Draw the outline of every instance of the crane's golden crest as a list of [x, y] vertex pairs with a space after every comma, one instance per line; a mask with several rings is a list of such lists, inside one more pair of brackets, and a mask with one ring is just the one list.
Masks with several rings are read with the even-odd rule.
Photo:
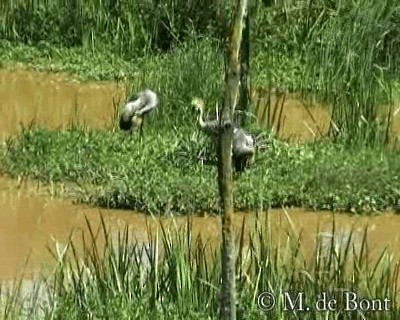
[[193, 98], [191, 103], [196, 109], [200, 110], [204, 110], [205, 106], [204, 100], [199, 98]]

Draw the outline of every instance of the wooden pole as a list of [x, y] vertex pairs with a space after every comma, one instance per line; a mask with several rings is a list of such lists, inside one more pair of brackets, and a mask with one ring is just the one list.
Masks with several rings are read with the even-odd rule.
[[248, 4], [248, 9], [246, 13], [245, 12], [243, 31], [243, 37], [241, 42], [240, 55], [240, 85], [239, 106], [239, 110], [243, 112], [239, 114], [237, 123], [241, 126], [245, 126], [247, 122], [247, 118], [244, 112], [248, 112], [249, 96], [248, 87], [250, 67], [250, 8], [250, 4]]
[[247, 0], [237, 0], [229, 38], [226, 49], [225, 78], [225, 85], [224, 102], [222, 108], [220, 120], [220, 130], [218, 148], [218, 181], [222, 210], [222, 285], [221, 289], [220, 314], [221, 319], [230, 320], [236, 320], [236, 297], [235, 274], [235, 262], [236, 258], [235, 247], [235, 238], [233, 228], [233, 217], [234, 213], [233, 194], [232, 163], [233, 113], [236, 107], [238, 101], [240, 76], [240, 60], [239, 60], [244, 20], [247, 8]]

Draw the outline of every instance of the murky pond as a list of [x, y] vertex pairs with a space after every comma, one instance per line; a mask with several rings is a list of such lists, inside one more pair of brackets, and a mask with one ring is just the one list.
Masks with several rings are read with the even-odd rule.
[[[54, 248], [55, 243], [66, 244], [72, 231], [87, 230], [86, 217], [96, 228], [100, 223], [101, 215], [109, 227], [116, 229], [127, 223], [136, 238], [143, 241], [147, 241], [146, 222], [153, 226], [157, 226], [158, 220], [130, 211], [98, 209], [75, 205], [69, 200], [49, 197], [45, 190], [30, 183], [17, 187], [16, 183], [4, 178], [0, 178], [0, 279], [10, 279], [24, 271], [27, 278], [37, 274], [42, 267], [51, 268], [54, 262], [46, 247]], [[59, 76], [21, 70], [11, 72], [0, 69], [0, 111], [2, 115], [0, 122], [0, 139], [15, 134], [21, 124], [26, 125], [34, 121], [52, 128], [58, 128], [66, 125], [72, 120], [96, 128], [102, 128], [110, 126], [114, 111], [114, 104], [124, 99], [124, 88], [108, 83], [88, 83], [66, 82]], [[257, 108], [258, 117], [262, 119], [268, 118], [271, 123], [280, 128], [279, 133], [283, 138], [294, 137], [303, 140], [312, 139], [320, 132], [326, 132], [329, 124], [329, 111], [321, 106], [308, 109], [294, 96], [285, 98], [283, 111], [271, 109], [268, 113], [259, 104]], [[352, 226], [355, 227], [354, 240], [360, 244], [365, 226], [368, 225], [370, 249], [380, 250], [388, 245], [397, 256], [400, 251], [399, 229], [400, 225], [400, 216], [389, 213], [370, 217], [358, 217], [342, 214], [335, 215], [337, 233], [345, 240]], [[298, 209], [288, 211], [288, 216], [297, 230], [303, 229], [303, 243], [305, 250], [313, 250], [318, 224], [321, 237], [329, 241], [331, 233], [333, 214], [325, 212], [306, 212]], [[192, 221], [193, 231], [215, 242], [220, 239], [220, 219], [214, 216], [204, 217], [193, 216]], [[273, 228], [285, 237], [290, 224], [283, 210], [274, 210], [269, 213]], [[234, 225], [239, 229], [246, 215], [247, 228], [251, 228], [255, 215], [250, 213], [236, 213]], [[177, 224], [186, 224], [186, 217], [175, 218]], [[171, 223], [171, 218], [162, 218], [162, 222]], [[277, 113], [281, 113], [282, 124], [278, 122]], [[25, 260], [29, 253], [30, 257], [25, 267]], [[253, 99], [258, 100], [257, 95], [253, 93]], [[275, 100], [281, 99], [276, 95]], [[267, 214], [262, 213], [261, 218]]]
[[[2, 178], [0, 182], [0, 209], [1, 221], [0, 244], [0, 279], [10, 279], [24, 271], [26, 277], [34, 276], [43, 268], [48, 269], [54, 265], [54, 260], [45, 246], [55, 249], [55, 244], [66, 245], [73, 229], [74, 235], [80, 241], [81, 231], [87, 231], [86, 217], [90, 222], [95, 231], [100, 225], [100, 218], [101, 214], [112, 233], [128, 224], [130, 231], [137, 240], [147, 242], [148, 238], [147, 227], [154, 228], [159, 226], [159, 220], [166, 226], [173, 227], [172, 219], [167, 217], [161, 219], [157, 219], [130, 211], [97, 209], [72, 204], [71, 200], [52, 198], [46, 194], [43, 187], [37, 187], [31, 183], [26, 183], [18, 187], [15, 182]], [[353, 237], [356, 245], [362, 242], [364, 228], [368, 226], [369, 243], [372, 250], [379, 250], [387, 246], [396, 253], [400, 251], [400, 236], [398, 232], [400, 225], [400, 216], [389, 214], [369, 217], [355, 216], [340, 214], [335, 214], [336, 234], [345, 241], [350, 231], [354, 227]], [[258, 220], [265, 221], [265, 215], [269, 214], [272, 230], [278, 230], [283, 237], [292, 232], [291, 223], [297, 233], [302, 232], [302, 247], [306, 254], [311, 253], [315, 246], [315, 240], [319, 226], [319, 236], [324, 237], [329, 241], [332, 230], [332, 222], [334, 214], [326, 212], [308, 212], [297, 209], [287, 211], [287, 215], [283, 210], [273, 210], [268, 213], [259, 214]], [[204, 239], [215, 243], [220, 240], [220, 218], [215, 216], [200, 217], [192, 215], [191, 219], [193, 235], [202, 234]], [[234, 224], [238, 233], [245, 217], [246, 229], [252, 228], [256, 215], [248, 213], [236, 213]], [[184, 227], [188, 221], [186, 217], [174, 217], [176, 225]], [[25, 260], [29, 253], [30, 257], [25, 266]]]
[[[253, 107], [252, 110], [256, 116], [259, 124], [272, 127], [276, 135], [283, 139], [287, 139], [293, 141], [310, 141], [321, 138], [327, 134], [331, 123], [331, 107], [319, 103], [314, 101], [306, 101], [301, 98], [300, 94], [281, 92], [275, 89], [270, 90], [263, 88], [253, 88], [250, 94]], [[378, 119], [386, 126], [389, 114], [391, 119], [390, 132], [391, 139], [400, 137], [400, 104], [397, 102], [391, 105], [382, 105], [378, 110]]]
[[114, 103], [118, 104], [124, 96], [125, 86], [108, 83], [85, 83], [81, 84], [75, 81], [64, 81], [63, 77], [42, 72], [32, 72], [24, 70], [10, 71], [0, 70], [0, 111], [3, 116], [0, 122], [0, 138], [16, 133], [21, 125], [27, 126], [33, 122], [52, 128], [64, 127], [72, 121], [94, 128], [104, 128], [110, 126], [114, 112]]
[[[92, 82], [80, 83], [76, 81], [66, 81], [63, 76], [19, 69], [14, 71], [0, 70], [0, 111], [3, 116], [0, 122], [0, 139], [17, 132], [21, 125], [26, 126], [33, 122], [46, 125], [51, 128], [65, 127], [72, 120], [78, 123], [94, 128], [104, 128], [110, 126], [115, 112], [115, 106], [121, 103], [125, 97], [125, 85], [106, 82]], [[298, 140], [312, 140], [326, 134], [330, 123], [330, 110], [326, 106], [301, 100], [298, 94], [284, 94], [277, 92], [272, 92], [270, 97], [268, 90], [254, 87], [251, 92], [251, 98], [255, 113], [261, 124], [271, 124], [280, 138]], [[396, 105], [391, 108], [393, 120], [392, 134], [396, 136], [400, 135], [400, 106]], [[387, 114], [390, 107], [383, 107], [383, 114]]]

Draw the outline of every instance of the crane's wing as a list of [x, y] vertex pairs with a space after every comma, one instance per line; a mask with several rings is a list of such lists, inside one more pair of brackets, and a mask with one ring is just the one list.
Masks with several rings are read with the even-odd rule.
[[144, 107], [135, 113], [140, 116], [140, 115], [148, 113], [152, 111], [156, 108], [157, 108], [159, 100], [156, 94], [150, 94], [152, 95], [147, 95], [145, 96], [145, 100]]
[[140, 93], [140, 97], [139, 97], [143, 102], [143, 107], [136, 111], [136, 114], [139, 115], [145, 114], [150, 112], [158, 106], [159, 102], [159, 101], [158, 97], [156, 93], [149, 89], [146, 89], [146, 90]]
[[210, 121], [206, 121], [200, 125], [202, 130], [209, 134], [218, 134], [219, 130], [219, 124], [218, 120], [212, 120]]
[[235, 128], [233, 134], [233, 142], [232, 149], [233, 147], [233, 152], [236, 156], [249, 155], [254, 154], [255, 150], [254, 141], [251, 135], [247, 134], [242, 130], [238, 128]]
[[249, 146], [253, 147], [255, 146], [255, 142], [253, 138], [250, 134], [245, 134], [246, 144]]
[[144, 101], [139, 97], [138, 99], [132, 101], [128, 101], [125, 105], [123, 111], [123, 116], [127, 118], [131, 117], [137, 113], [144, 105]]

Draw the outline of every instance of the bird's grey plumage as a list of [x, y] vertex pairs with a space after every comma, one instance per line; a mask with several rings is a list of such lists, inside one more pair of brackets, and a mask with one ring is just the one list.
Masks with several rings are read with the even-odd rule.
[[251, 155], [255, 153], [255, 144], [254, 140], [250, 134], [245, 133], [242, 129], [238, 128], [234, 128], [233, 131], [233, 143], [232, 141], [233, 154], [239, 156], [244, 156]]
[[252, 164], [253, 164], [256, 150], [255, 142], [251, 135], [245, 132], [240, 128], [233, 128], [232, 154], [233, 162], [235, 166], [235, 170], [239, 172], [244, 170], [244, 168]]
[[143, 121], [143, 117], [147, 114], [151, 112], [158, 107], [159, 103], [159, 99], [156, 93], [150, 89], [146, 89], [133, 95], [129, 98], [122, 111], [119, 124], [121, 130], [130, 130], [133, 124], [133, 118], [139, 118], [140, 125], [142, 130]]
[[[254, 157], [256, 150], [255, 142], [251, 135], [247, 133], [242, 129], [238, 127], [234, 127], [233, 130], [232, 153], [232, 158], [235, 165], [236, 171], [243, 171], [246, 166], [250, 165], [254, 161]], [[198, 122], [201, 130], [214, 137], [218, 136], [219, 128], [219, 119], [208, 121], [204, 120], [204, 101], [200, 99], [196, 98], [192, 100], [192, 104], [199, 112]]]

